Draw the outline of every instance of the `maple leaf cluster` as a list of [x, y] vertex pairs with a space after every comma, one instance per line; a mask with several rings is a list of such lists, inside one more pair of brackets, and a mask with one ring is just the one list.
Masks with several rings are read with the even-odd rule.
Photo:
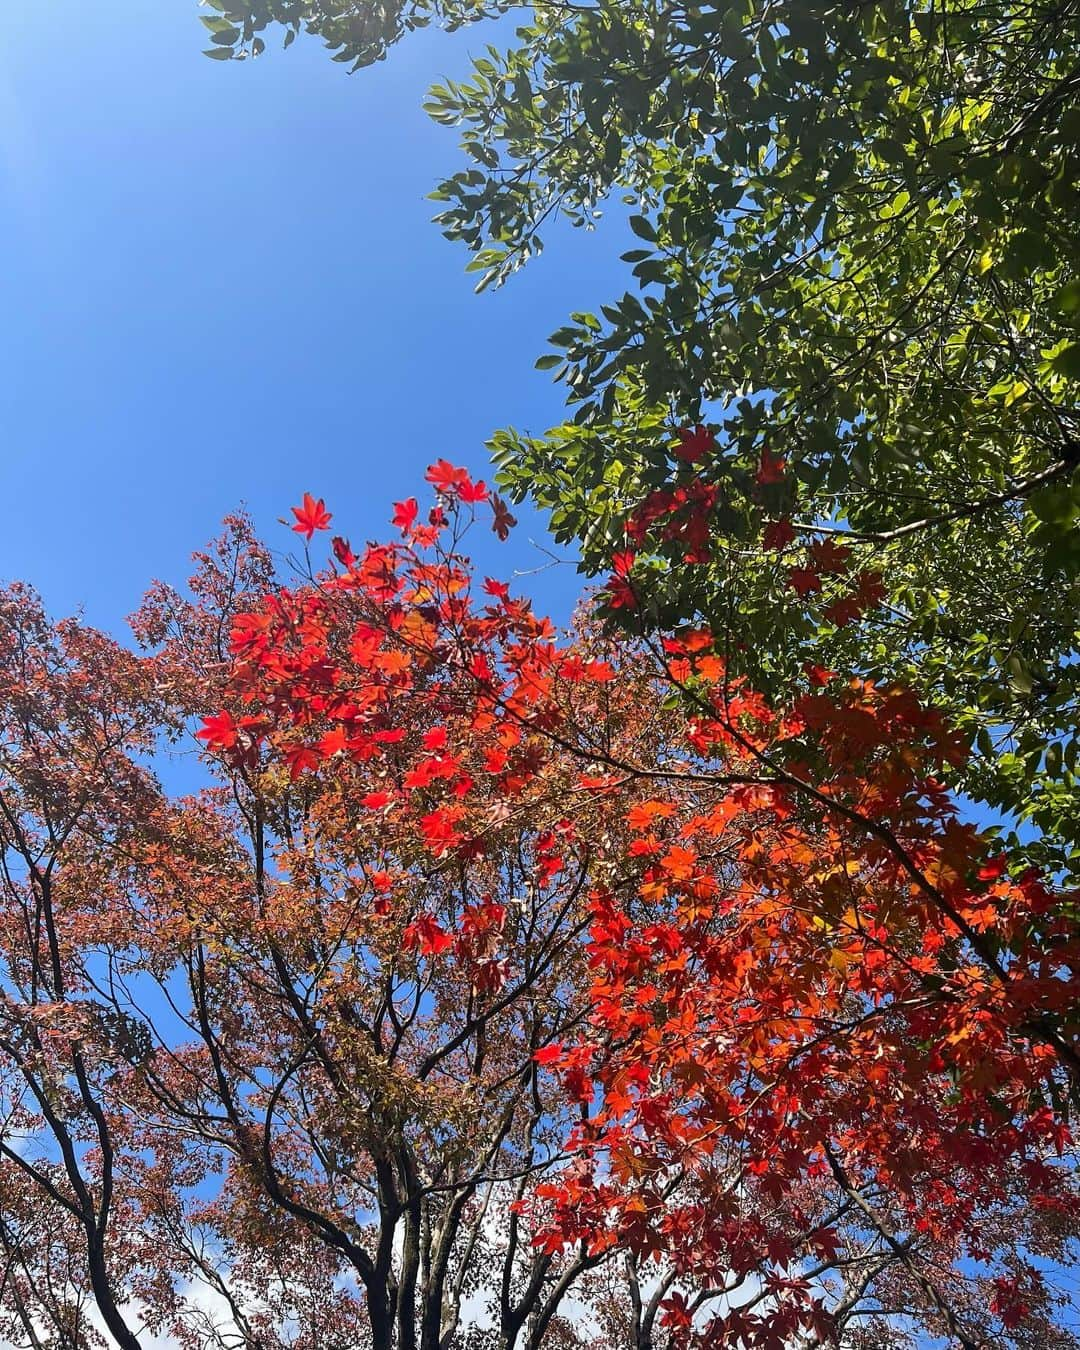
[[[854, 567], [853, 534], [843, 543], [844, 529], [823, 523], [793, 523], [791, 514], [799, 487], [785, 460], [765, 448], [748, 479], [757, 508], [761, 553], [789, 558], [778, 574], [781, 604], [790, 602], [792, 592], [804, 610], [840, 630], [878, 609], [886, 597], [882, 573], [873, 565]], [[670, 456], [675, 462], [675, 476], [670, 482], [653, 488], [627, 511], [624, 548], [613, 555], [614, 570], [601, 594], [610, 610], [638, 610], [639, 597], [633, 574], [634, 565], [657, 553], [693, 565], [715, 562], [716, 512], [727, 508], [722, 480], [710, 481], [709, 474], [721, 460], [714, 432], [705, 425], [679, 429]], [[779, 502], [783, 512], [773, 514]]]

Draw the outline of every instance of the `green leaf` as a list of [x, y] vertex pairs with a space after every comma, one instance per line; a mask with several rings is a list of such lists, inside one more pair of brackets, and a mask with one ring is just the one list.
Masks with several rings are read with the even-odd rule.
[[1071, 380], [1080, 380], [1080, 342], [1073, 342], [1066, 346], [1051, 360], [1050, 364], [1055, 373]]
[[1070, 282], [1060, 288], [1053, 297], [1053, 305], [1059, 312], [1069, 317], [1080, 316], [1080, 278]]
[[906, 208], [911, 200], [910, 193], [906, 190], [901, 190], [886, 204], [879, 209], [878, 214], [879, 219], [889, 220], [901, 214]]

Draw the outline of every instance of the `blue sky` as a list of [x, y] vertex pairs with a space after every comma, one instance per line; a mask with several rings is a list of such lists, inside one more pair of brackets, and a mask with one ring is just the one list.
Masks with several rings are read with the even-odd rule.
[[[544, 255], [498, 293], [474, 296], [464, 251], [441, 238], [426, 193], [459, 162], [455, 132], [431, 124], [419, 107], [431, 81], [461, 73], [489, 32], [421, 33], [407, 38], [384, 64], [350, 77], [311, 39], [242, 64], [209, 62], [195, 0], [160, 0], [137, 6], [115, 0], [50, 0], [6, 21], [0, 56], [0, 494], [6, 508], [0, 543], [0, 576], [35, 583], [55, 615], [83, 606], [89, 621], [117, 631], [151, 578], [181, 579], [189, 553], [213, 534], [222, 515], [244, 501], [271, 542], [287, 547], [289, 536], [276, 522], [306, 490], [325, 497], [339, 527], [356, 541], [385, 534], [391, 500], [422, 490], [423, 467], [439, 456], [483, 469], [485, 437], [503, 424], [539, 431], [560, 418], [561, 393], [531, 365], [569, 310], [594, 307], [621, 288], [621, 229], [556, 233]], [[544, 538], [541, 522], [525, 519], [512, 544], [484, 555], [485, 566], [502, 574], [544, 562], [527, 540]], [[572, 566], [521, 583], [549, 610], [564, 618], [580, 586]]]

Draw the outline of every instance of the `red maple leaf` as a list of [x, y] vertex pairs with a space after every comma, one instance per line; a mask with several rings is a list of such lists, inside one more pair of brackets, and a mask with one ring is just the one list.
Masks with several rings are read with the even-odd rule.
[[826, 668], [814, 663], [809, 663], [803, 668], [811, 684], [817, 687], [822, 687], [828, 684], [834, 677], [834, 673]]
[[635, 804], [627, 813], [627, 822], [632, 830], [644, 830], [650, 828], [656, 819], [665, 818], [675, 813], [677, 809], [673, 803], [655, 800]]
[[437, 491], [445, 495], [449, 495], [459, 490], [462, 485], [470, 482], [468, 473], [465, 469], [454, 466], [445, 459], [441, 458], [429, 467], [424, 478], [435, 487]]
[[817, 572], [812, 569], [792, 567], [788, 571], [789, 583], [799, 596], [805, 597], [821, 590], [821, 581]]
[[327, 529], [332, 516], [326, 509], [323, 498], [315, 500], [310, 493], [305, 492], [302, 505], [291, 508], [297, 522], [293, 527], [294, 531], [303, 535], [308, 541], [312, 538], [315, 531]]
[[845, 572], [852, 552], [848, 547], [838, 544], [832, 539], [817, 540], [811, 547], [810, 553], [818, 571], [828, 574], [840, 575]]
[[335, 557], [340, 564], [348, 570], [356, 565], [357, 560], [348, 541], [340, 536], [335, 536], [332, 540], [331, 546]]
[[859, 598], [854, 595], [849, 595], [840, 598], [825, 608], [824, 615], [838, 627], [843, 627], [860, 617], [863, 612], [863, 606]]
[[622, 608], [632, 610], [637, 608], [638, 601], [632, 586], [624, 579], [618, 576], [612, 576], [608, 580], [605, 588], [606, 592], [608, 605], [613, 609]]
[[685, 428], [678, 431], [680, 445], [673, 450], [674, 457], [687, 463], [694, 463], [704, 459], [715, 447], [715, 436], [706, 426], [700, 424], [691, 429]]
[[328, 758], [336, 754], [345, 752], [347, 739], [345, 729], [337, 727], [323, 736], [319, 742], [319, 749], [324, 758]]
[[237, 743], [238, 729], [232, 714], [226, 710], [216, 714], [202, 717], [203, 727], [196, 733], [197, 737], [206, 741], [208, 748], [223, 750], [232, 748]]
[[996, 881], [1008, 871], [1008, 858], [1004, 855], [999, 855], [990, 860], [979, 869], [977, 876], [979, 880], [990, 881]]
[[488, 496], [488, 490], [485, 483], [481, 480], [473, 482], [466, 476], [456, 487], [457, 494], [461, 501], [468, 503], [475, 503], [487, 500]]
[[765, 549], [781, 550], [794, 539], [795, 533], [790, 521], [785, 517], [781, 520], [769, 522], [764, 530], [762, 538], [762, 544]]
[[427, 956], [438, 955], [448, 950], [453, 944], [453, 939], [431, 914], [421, 914], [415, 922], [407, 926], [402, 935], [402, 944], [405, 950], [416, 950]]
[[782, 458], [773, 454], [767, 448], [763, 448], [760, 462], [756, 477], [757, 483], [762, 485], [777, 484], [784, 480], [786, 469], [786, 461]]
[[416, 498], [411, 497], [403, 501], [394, 504], [394, 512], [391, 523], [396, 527], [401, 529], [403, 533], [408, 533], [417, 518], [419, 508]]
[[857, 574], [857, 595], [864, 609], [871, 609], [877, 607], [884, 599], [886, 594], [881, 573], [871, 570], [863, 570]]
[[317, 768], [321, 759], [318, 753], [313, 747], [305, 745], [292, 745], [285, 747], [283, 754], [289, 769], [290, 780], [295, 780], [301, 776], [304, 771]]
[[517, 520], [510, 511], [505, 501], [497, 494], [492, 494], [491, 499], [494, 515], [492, 529], [500, 540], [505, 541], [508, 537], [510, 529], [517, 524]]

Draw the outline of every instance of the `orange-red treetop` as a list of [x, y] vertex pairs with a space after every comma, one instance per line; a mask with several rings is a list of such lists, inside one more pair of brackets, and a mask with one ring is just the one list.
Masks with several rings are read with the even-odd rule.
[[[499, 534], [509, 527], [504, 505], [443, 460], [429, 472], [439, 501], [424, 517], [413, 498], [395, 508], [400, 540], [354, 551], [335, 537], [328, 568], [270, 595], [233, 624], [231, 677], [223, 711], [204, 719], [203, 741], [233, 771], [257, 781], [278, 771], [309, 796], [313, 838], [332, 837], [365, 943], [414, 963], [433, 987], [454, 988], [472, 1011], [508, 1005], [535, 976], [512, 889], [582, 912], [554, 953], [545, 995], [558, 1015], [533, 1017], [527, 1053], [544, 1081], [558, 1083], [567, 1120], [563, 1160], [513, 1203], [542, 1252], [626, 1253], [665, 1280], [661, 1319], [675, 1343], [787, 1347], [799, 1336], [827, 1338], [834, 1321], [896, 1302], [955, 1344], [983, 1344], [1048, 1315], [1036, 1265], [1077, 1221], [1067, 1104], [1076, 1089], [1080, 946], [1070, 902], [1034, 875], [1017, 876], [956, 810], [935, 774], [965, 748], [939, 717], [908, 693], [812, 671], [813, 691], [787, 703], [727, 679], [720, 635], [683, 631], [652, 646], [611, 639], [586, 624], [566, 642], [505, 585], [487, 579], [478, 594], [457, 540], [477, 507], [491, 501]], [[323, 504], [306, 497], [295, 527], [309, 538], [329, 520]], [[283, 931], [308, 921], [280, 887], [273, 912]], [[280, 859], [295, 874], [322, 867], [317, 842], [304, 860], [283, 846]]]

